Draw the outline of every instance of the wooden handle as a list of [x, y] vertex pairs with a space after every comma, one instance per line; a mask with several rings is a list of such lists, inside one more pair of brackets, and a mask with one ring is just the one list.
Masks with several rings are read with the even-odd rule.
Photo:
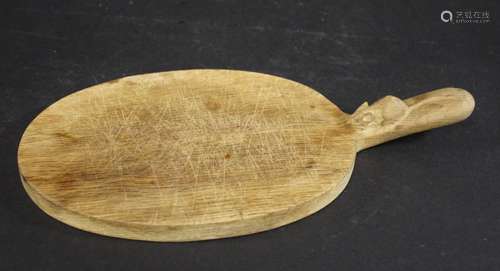
[[359, 107], [351, 116], [351, 124], [355, 127], [357, 144], [358, 151], [407, 135], [435, 128], [452, 124], [466, 119], [473, 111], [475, 104], [473, 96], [465, 90], [457, 88], [444, 88], [425, 93], [414, 97], [403, 100], [393, 96], [387, 96], [377, 101], [369, 107], [367, 101]]

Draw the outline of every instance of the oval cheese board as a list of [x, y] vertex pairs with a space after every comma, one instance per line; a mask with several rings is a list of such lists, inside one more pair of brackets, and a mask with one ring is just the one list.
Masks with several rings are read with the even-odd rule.
[[276, 76], [246, 71], [202, 69], [165, 72], [131, 76], [96, 85], [66, 96], [41, 112], [27, 127], [21, 139], [18, 151], [18, 164], [23, 186], [30, 197], [47, 214], [76, 228], [104, 235], [132, 239], [156, 241], [187, 241], [213, 239], [256, 233], [282, 226], [312, 214], [332, 202], [348, 184], [357, 152], [399, 137], [458, 122], [468, 117], [474, 108], [474, 99], [466, 90], [455, 88], [443, 88], [403, 100], [389, 95], [370, 105], [364, 103], [352, 114], [347, 114], [318, 92], [302, 84]]

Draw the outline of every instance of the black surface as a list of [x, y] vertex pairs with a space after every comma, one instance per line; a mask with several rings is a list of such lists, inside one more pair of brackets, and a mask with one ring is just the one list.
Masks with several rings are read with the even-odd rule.
[[[0, 206], [0, 270], [356, 270], [500, 270], [500, 181], [498, 176], [500, 163], [500, 64], [499, 35], [500, 5], [493, 2], [453, 2], [428, 4], [423, 2], [375, 1], [356, 4], [352, 1], [279, 2], [275, 1], [156, 1], [134, 1], [120, 3], [88, 1], [64, 4], [16, 1], [9, 6], [2, 6], [1, 20], [0, 67], [2, 96], [0, 100], [1, 187]], [[127, 75], [187, 68], [225, 68], [249, 70], [279, 75], [311, 86], [324, 94], [347, 112], [351, 112], [365, 100], [373, 101], [387, 94], [405, 98], [427, 90], [448, 86], [456, 86], [470, 90], [476, 98], [476, 109], [471, 118], [460, 124], [401, 139], [360, 153], [351, 181], [345, 191], [335, 202], [316, 214], [291, 225], [260, 234], [222, 240], [186, 243], [157, 243], [133, 241], [104, 237], [77, 230], [48, 217], [33, 204], [21, 187], [16, 164], [17, 145], [25, 127], [42, 109], [68, 94], [91, 85]], [[485, 24], [445, 24], [438, 19], [443, 9], [489, 11], [492, 22]]]

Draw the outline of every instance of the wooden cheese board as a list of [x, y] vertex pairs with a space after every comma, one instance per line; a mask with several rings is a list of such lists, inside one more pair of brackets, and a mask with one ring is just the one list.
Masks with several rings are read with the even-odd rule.
[[473, 112], [474, 99], [466, 90], [455, 88], [443, 88], [404, 100], [389, 95], [371, 105], [364, 103], [352, 114], [345, 113], [321, 94], [302, 84], [275, 76], [247, 71], [202, 69], [165, 72], [125, 77], [90, 87], [67, 96], [46, 108], [27, 127], [21, 139], [18, 151], [18, 164], [23, 186], [33, 201], [49, 215], [76, 228], [104, 235], [132, 239], [156, 241], [185, 241], [214, 239], [255, 233], [279, 227], [312, 214], [332, 202], [348, 184], [357, 151], [403, 136], [464, 120]]

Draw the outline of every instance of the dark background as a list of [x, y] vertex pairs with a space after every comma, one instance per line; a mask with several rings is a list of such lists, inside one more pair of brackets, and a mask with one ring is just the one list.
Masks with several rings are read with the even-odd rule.
[[[500, 181], [498, 176], [500, 164], [500, 46], [499, 36], [500, 5], [494, 2], [469, 2], [375, 1], [301, 1], [144, 1], [132, 0], [123, 2], [85, 1], [57, 3], [45, 1], [17, 1], [1, 7], [0, 30], [0, 144], [1, 148], [0, 233], [0, 270], [335, 270], [500, 270]], [[155, 243], [109, 238], [77, 230], [48, 217], [33, 204], [21, 187], [16, 164], [17, 145], [25, 126], [44, 108], [68, 94], [91, 85], [128, 75], [188, 68], [226, 68], [256, 71], [282, 76], [308, 85], [324, 94], [347, 112], [351, 112], [365, 100], [372, 102], [388, 94], [405, 98], [435, 88], [454, 86], [468, 89], [476, 97], [476, 110], [469, 119], [459, 124], [404, 138], [360, 153], [352, 178], [347, 188], [335, 202], [316, 214], [293, 224], [260, 234], [220, 240], [185, 243]], [[489, 24], [449, 24], [440, 21], [440, 12], [444, 10], [489, 11], [491, 20]]]

